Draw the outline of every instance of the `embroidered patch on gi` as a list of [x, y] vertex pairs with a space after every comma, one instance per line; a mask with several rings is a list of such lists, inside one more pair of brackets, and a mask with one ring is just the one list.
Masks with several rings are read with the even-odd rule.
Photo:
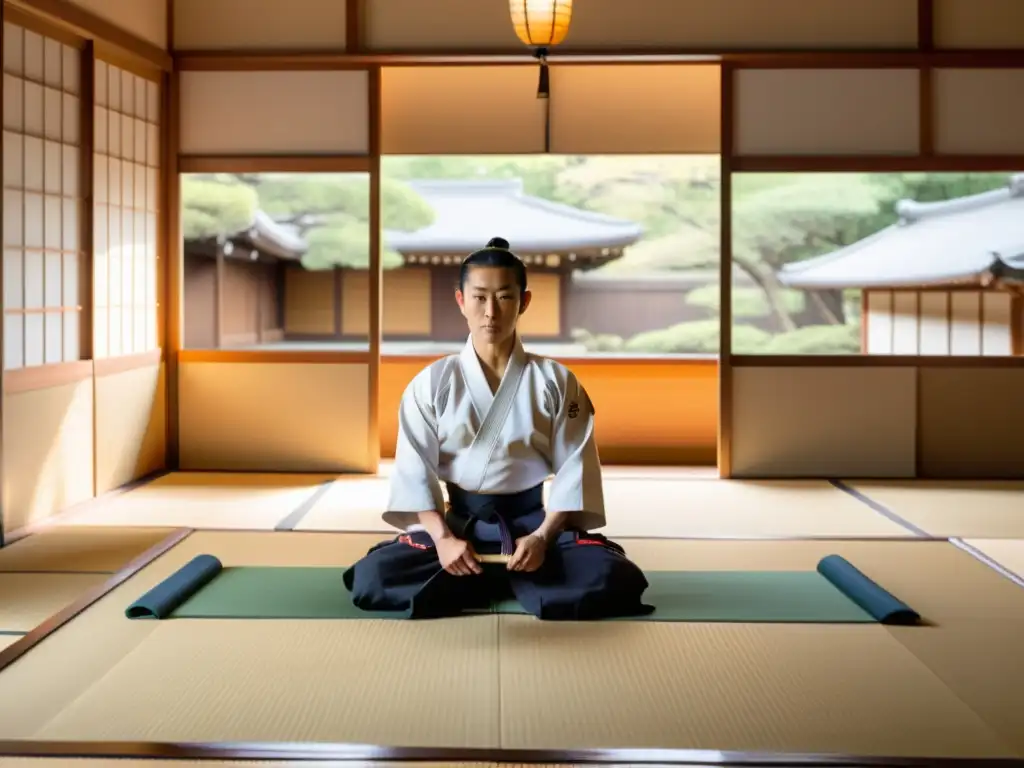
[[429, 546], [416, 542], [409, 534], [401, 534], [398, 540], [399, 542], [421, 550], [425, 550], [429, 549]]
[[570, 402], [568, 409], [568, 418], [574, 419], [578, 416], [579, 412], [579, 406], [577, 402]]

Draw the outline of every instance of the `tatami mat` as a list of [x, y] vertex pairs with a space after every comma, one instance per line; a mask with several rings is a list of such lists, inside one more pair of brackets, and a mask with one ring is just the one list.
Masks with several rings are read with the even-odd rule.
[[[909, 536], [913, 534], [825, 481], [727, 481], [652, 475], [648, 477], [606, 477], [604, 484], [608, 524], [601, 532], [613, 537], [651, 538], [718, 537], [786, 537], [805, 536], [828, 537]], [[388, 497], [387, 481], [381, 478], [347, 479], [335, 482], [295, 527], [299, 530], [372, 531], [393, 532], [380, 518]]]
[[0, 572], [16, 572], [114, 573], [124, 567], [137, 557], [167, 537], [175, 529], [171, 528], [128, 528], [63, 526], [41, 530], [0, 550]]
[[[526, 617], [476, 617], [441, 622], [127, 621], [124, 607], [197, 554], [214, 553], [227, 565], [342, 565], [361, 555], [377, 536], [314, 533], [196, 532], [0, 674], [0, 738], [172, 740], [323, 740], [402, 745], [541, 747], [652, 746], [690, 748], [997, 756], [1009, 752], [996, 705], [970, 700], [985, 695], [975, 682], [944, 671], [955, 659], [933, 650], [931, 659], [879, 625], [854, 627], [635, 623], [543, 624]], [[1024, 591], [963, 551], [940, 541], [694, 541], [640, 540], [628, 542], [629, 553], [645, 568], [717, 568], [778, 569], [811, 568], [824, 554], [840, 553], [939, 627], [907, 629], [913, 639], [949, 636], [947, 628], [973, 627], [975, 621], [1024, 624]], [[1020, 661], [1012, 643], [990, 644], [980, 631], [970, 637], [969, 653], [988, 656], [992, 666]]]
[[346, 478], [333, 482], [324, 494], [314, 501], [309, 510], [295, 526], [295, 530], [334, 531], [395, 532], [393, 528], [385, 524], [381, 518], [387, 504], [389, 493], [389, 481], [385, 478], [374, 477], [362, 478]]
[[[634, 468], [629, 472], [607, 472], [605, 490], [608, 524], [602, 532], [617, 538], [753, 537], [831, 537], [910, 536], [914, 534], [824, 481], [723, 481], [663, 468]], [[78, 526], [168, 526], [213, 529], [271, 530], [280, 524], [307, 531], [372, 532], [388, 535], [395, 532], [380, 519], [388, 498], [387, 476], [324, 477], [231, 473], [175, 473], [68, 515], [65, 523]]]
[[335, 476], [243, 473], [184, 472], [170, 474], [107, 500], [87, 505], [79, 511], [69, 513], [61, 522], [67, 525], [110, 526], [152, 526], [241, 529], [270, 529], [309, 499], [323, 483], [332, 480]]
[[1011, 756], [1011, 752], [981, 719], [882, 627], [615, 623], [596, 628], [575, 624], [553, 625], [513, 616], [501, 616], [502, 746], [509, 748], [657, 747], [720, 750], [804, 752], [902, 756]]
[[967, 539], [963, 541], [982, 554], [1012, 573], [1024, 579], [1024, 539]]
[[102, 584], [110, 576], [99, 574], [30, 573], [0, 573], [0, 631], [29, 631], [76, 600], [90, 590]]
[[256, 532], [196, 532], [71, 621], [0, 673], [0, 738], [27, 738], [58, 714], [70, 702], [85, 692], [134, 649], [159, 626], [156, 622], [126, 620], [123, 613], [130, 603], [200, 553], [214, 553], [227, 565], [343, 565], [362, 555], [376, 537]]
[[909, 535], [906, 531], [847, 494], [824, 481], [653, 480], [623, 479], [605, 483], [605, 496], [608, 524], [602, 532], [613, 537], [682, 537], [721, 536], [725, 537], [790, 536], [892, 536]]
[[930, 622], [941, 625], [954, 621], [972, 621], [982, 619], [1024, 620], [1024, 590], [969, 554], [946, 542], [911, 540], [904, 541], [831, 541], [817, 540], [795, 541], [694, 541], [636, 540], [624, 542], [627, 554], [644, 569], [657, 570], [811, 570], [826, 555], [837, 554], [847, 559], [862, 572], [915, 609]]
[[222, 620], [161, 622], [143, 642], [33, 736], [40, 739], [94, 739], [98, 740], [348, 742], [402, 746], [497, 746], [499, 733], [497, 616], [480, 616], [445, 622], [352, 621], [343, 623], [323, 621], [262, 621], [245, 624]]
[[949, 622], [941, 628], [917, 630], [910, 628], [891, 627], [888, 632], [929, 669], [968, 706], [988, 723], [995, 732], [1020, 755], [1024, 755], [1024, 663], [1024, 647], [1020, 641], [1024, 636], [1024, 620], [985, 619], [972, 622]]
[[947, 537], [1005, 538], [1024, 538], [1024, 482], [1000, 481], [916, 481], [901, 481], [847, 482], [850, 487], [932, 536]]

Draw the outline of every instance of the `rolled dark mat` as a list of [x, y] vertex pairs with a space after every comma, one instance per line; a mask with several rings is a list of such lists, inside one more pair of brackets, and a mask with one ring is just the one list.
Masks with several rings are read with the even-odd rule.
[[150, 618], [164, 619], [217, 576], [223, 568], [222, 563], [215, 556], [204, 554], [196, 557], [133, 603], [126, 611], [126, 616], [130, 619]]
[[823, 558], [817, 566], [817, 571], [839, 590], [882, 624], [915, 624], [921, 619], [918, 613], [888, 592], [860, 571], [847, 560], [837, 555], [830, 555]]

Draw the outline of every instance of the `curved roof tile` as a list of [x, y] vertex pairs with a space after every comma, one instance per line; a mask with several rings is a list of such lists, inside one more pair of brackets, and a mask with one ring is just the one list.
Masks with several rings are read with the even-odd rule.
[[308, 243], [292, 229], [275, 221], [268, 214], [261, 210], [257, 210], [254, 215], [252, 226], [249, 230], [252, 242], [258, 249], [261, 245], [266, 244], [271, 247], [276, 255], [284, 255], [297, 258], [304, 254], [308, 249]]

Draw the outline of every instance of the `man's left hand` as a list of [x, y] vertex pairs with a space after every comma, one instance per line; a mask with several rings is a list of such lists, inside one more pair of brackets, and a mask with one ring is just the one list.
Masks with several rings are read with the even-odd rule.
[[544, 562], [547, 546], [547, 542], [541, 537], [535, 534], [530, 534], [516, 540], [516, 550], [508, 562], [507, 568], [511, 571], [532, 572], [538, 570]]

